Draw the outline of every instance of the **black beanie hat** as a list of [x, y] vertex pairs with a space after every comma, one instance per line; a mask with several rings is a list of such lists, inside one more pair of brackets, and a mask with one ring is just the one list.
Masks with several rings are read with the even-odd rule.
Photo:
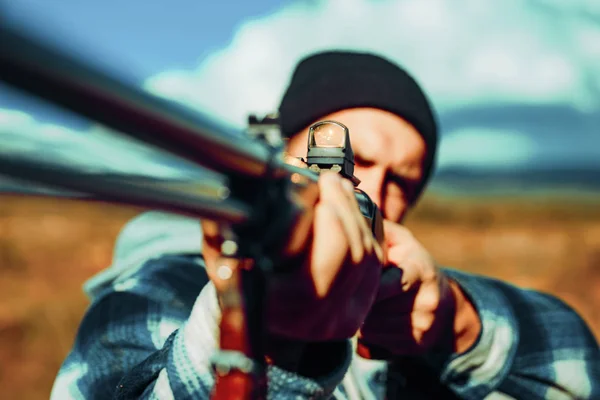
[[417, 199], [424, 188], [432, 172], [437, 146], [437, 125], [433, 111], [426, 96], [417, 83], [406, 71], [388, 60], [374, 54], [342, 51], [328, 51], [311, 55], [301, 60], [295, 70], [288, 87], [281, 101], [279, 109], [283, 135], [288, 138], [304, 129], [310, 124], [327, 115], [341, 110], [362, 107], [376, 108], [396, 114], [411, 124], [423, 137], [427, 149], [422, 180], [411, 203]]

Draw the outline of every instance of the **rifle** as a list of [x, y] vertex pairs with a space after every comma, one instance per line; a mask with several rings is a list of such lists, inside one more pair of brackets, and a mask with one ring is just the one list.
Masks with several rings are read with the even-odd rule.
[[[141, 178], [135, 175], [86, 172], [35, 160], [28, 160], [0, 153], [0, 174], [73, 192], [77, 198], [148, 207], [189, 216], [217, 221], [226, 237], [221, 248], [222, 257], [217, 274], [223, 281], [218, 283], [222, 310], [220, 349], [212, 360], [217, 377], [213, 399], [261, 399], [267, 396], [264, 322], [265, 283], [271, 274], [282, 273], [281, 252], [290, 228], [309, 204], [313, 204], [318, 194], [316, 183], [319, 171], [330, 169], [340, 173], [358, 186], [359, 181], [353, 174], [353, 154], [347, 127], [335, 121], [321, 121], [310, 128], [306, 168], [286, 163], [276, 115], [261, 119], [251, 116], [247, 132], [237, 131], [216, 122], [204, 114], [156, 97], [112, 77], [50, 45], [34, 39], [4, 22], [0, 27], [0, 79], [10, 85], [113, 129], [124, 136], [219, 174], [219, 182]], [[383, 237], [381, 213], [365, 193], [356, 188], [356, 195], [362, 212], [380, 242]], [[372, 355], [369, 349], [361, 344], [362, 355]], [[264, 234], [259, 237], [254, 233], [260, 230]]]

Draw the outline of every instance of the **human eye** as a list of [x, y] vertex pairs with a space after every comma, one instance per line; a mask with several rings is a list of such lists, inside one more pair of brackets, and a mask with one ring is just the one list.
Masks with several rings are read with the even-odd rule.
[[355, 165], [358, 165], [362, 167], [369, 167], [374, 165], [374, 161], [366, 159], [364, 156], [359, 153], [355, 153], [354, 158]]
[[388, 182], [389, 182], [397, 186], [404, 195], [405, 198], [410, 199], [414, 196], [414, 193], [416, 189], [414, 182], [400, 175], [394, 174], [392, 173], [388, 175]]

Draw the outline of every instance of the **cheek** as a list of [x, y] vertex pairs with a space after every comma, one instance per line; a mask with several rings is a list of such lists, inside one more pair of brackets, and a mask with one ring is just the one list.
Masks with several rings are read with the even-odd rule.
[[405, 195], [396, 184], [392, 184], [387, 185], [385, 197], [383, 201], [383, 210], [385, 218], [391, 221], [399, 223], [403, 218], [407, 210], [408, 206]]
[[384, 168], [377, 166], [368, 166], [356, 165], [354, 169], [354, 175], [358, 177], [361, 181], [359, 188], [365, 191], [371, 196], [378, 197], [382, 190], [383, 186], [385, 182], [385, 177], [386, 173]]
[[307, 135], [300, 135], [296, 136], [288, 142], [287, 148], [287, 152], [291, 155], [297, 157], [306, 157], [307, 153]]
[[398, 199], [392, 199], [388, 198], [385, 202], [383, 213], [385, 219], [397, 223], [401, 223], [402, 219], [403, 219], [407, 209], [407, 205], [402, 200]]

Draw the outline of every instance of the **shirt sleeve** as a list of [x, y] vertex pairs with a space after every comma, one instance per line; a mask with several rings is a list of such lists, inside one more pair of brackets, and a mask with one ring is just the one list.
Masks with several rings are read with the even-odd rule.
[[[133, 274], [115, 281], [98, 295], [86, 314], [78, 332], [74, 346], [58, 374], [51, 397], [57, 400], [77, 399], [138, 398], [152, 399], [209, 398], [214, 382], [208, 360], [217, 348], [218, 326], [220, 315], [213, 284], [208, 284], [201, 257], [169, 255], [148, 261]], [[351, 350], [348, 344], [346, 361], [323, 379], [309, 379], [275, 367], [268, 367], [269, 398], [328, 398], [343, 378], [351, 359]]]
[[559, 299], [544, 293], [519, 288], [497, 280], [444, 268], [445, 274], [458, 283], [477, 311], [482, 323], [482, 330], [476, 343], [465, 353], [452, 355], [443, 367], [441, 380], [463, 399], [482, 399], [499, 392], [517, 399], [591, 399], [600, 398], [600, 351], [596, 340], [587, 325], [575, 311]]

